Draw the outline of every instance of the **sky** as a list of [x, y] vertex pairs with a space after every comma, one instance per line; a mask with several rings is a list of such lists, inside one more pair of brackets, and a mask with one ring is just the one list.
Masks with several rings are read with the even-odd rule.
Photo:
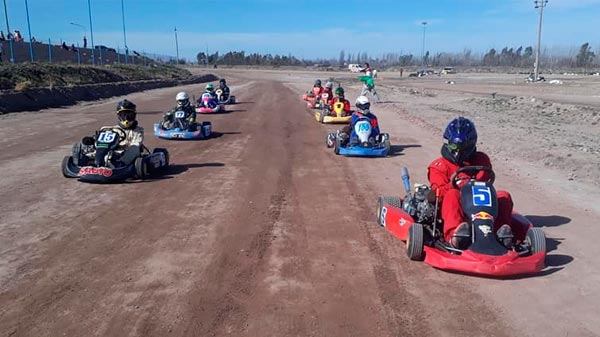
[[[371, 56], [377, 56], [387, 52], [420, 55], [423, 41], [423, 21], [428, 22], [425, 33], [425, 49], [432, 52], [460, 52], [470, 48], [476, 55], [492, 48], [536, 46], [539, 13], [534, 7], [533, 0], [384, 0], [370, 1], [248, 0], [123, 0], [127, 44], [130, 50], [176, 56], [175, 31], [176, 26], [180, 57], [192, 60], [200, 50], [223, 53], [232, 50], [277, 54], [291, 54], [299, 58], [337, 58], [341, 49], [348, 53], [366, 52]], [[28, 38], [25, 1], [28, 1], [32, 35], [38, 40], [81, 44], [85, 31], [90, 45], [88, 6], [88, 0], [5, 0], [11, 30], [18, 29]], [[544, 10], [542, 46], [553, 52], [572, 52], [585, 42], [591, 43], [593, 50], [598, 53], [600, 46], [600, 0], [550, 0]], [[89, 0], [91, 4], [94, 43], [119, 48], [124, 46], [121, 0]], [[6, 33], [5, 9], [0, 5], [0, 28]]]

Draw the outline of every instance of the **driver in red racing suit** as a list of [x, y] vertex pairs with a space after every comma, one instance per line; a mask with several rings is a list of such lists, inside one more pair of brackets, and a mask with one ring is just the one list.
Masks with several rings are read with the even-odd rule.
[[[458, 117], [449, 123], [444, 133], [444, 144], [441, 151], [442, 156], [431, 163], [428, 168], [428, 177], [432, 191], [438, 190], [441, 207], [441, 216], [444, 222], [444, 239], [456, 248], [466, 249], [471, 242], [471, 229], [469, 223], [465, 222], [465, 215], [462, 209], [460, 191], [452, 186], [451, 177], [460, 167], [469, 166], [483, 166], [492, 168], [489, 157], [484, 153], [476, 150], [477, 135], [475, 126], [469, 119]], [[521, 240], [526, 236], [521, 228], [511, 228], [511, 221], [513, 206], [511, 195], [506, 191], [497, 190], [498, 208], [498, 215], [494, 222], [494, 229], [501, 243], [507, 247], [512, 247], [513, 232], [517, 239]], [[475, 179], [484, 181], [489, 178], [489, 172], [478, 172]], [[467, 179], [458, 180], [458, 186], [462, 188]], [[470, 178], [465, 173], [464, 178]]]

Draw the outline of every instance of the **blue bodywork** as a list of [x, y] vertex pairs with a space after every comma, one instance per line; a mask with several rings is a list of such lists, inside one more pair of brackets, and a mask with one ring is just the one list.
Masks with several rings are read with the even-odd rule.
[[382, 144], [378, 144], [373, 147], [366, 147], [358, 145], [353, 146], [343, 147], [343, 146], [339, 148], [339, 155], [349, 156], [368, 157], [384, 157], [388, 155], [389, 149]]
[[212, 132], [212, 126], [209, 122], [205, 122], [200, 125], [198, 125], [198, 129], [194, 131], [185, 130], [180, 128], [176, 128], [168, 130], [161, 129], [160, 124], [155, 122], [154, 126], [154, 132], [155, 136], [165, 139], [172, 139], [195, 140], [204, 139], [209, 138]]

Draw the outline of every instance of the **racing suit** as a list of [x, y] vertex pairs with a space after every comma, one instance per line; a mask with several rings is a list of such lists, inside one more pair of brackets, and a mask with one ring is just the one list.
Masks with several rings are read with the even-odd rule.
[[190, 104], [185, 107], [175, 107], [167, 112], [163, 117], [162, 128], [166, 130], [173, 128], [173, 124], [175, 121], [175, 113], [178, 111], [183, 111], [185, 114], [183, 118], [188, 122], [190, 127], [196, 123], [196, 111], [194, 107]]
[[[493, 168], [489, 158], [484, 152], [475, 152], [468, 161], [462, 163], [462, 165], [458, 165], [447, 159], [443, 156], [433, 161], [428, 167], [428, 177], [432, 191], [439, 190], [439, 202], [441, 206], [441, 216], [444, 222], [443, 230], [444, 234], [444, 238], [448, 243], [460, 223], [464, 222], [466, 218], [461, 205], [460, 190], [453, 187], [450, 180], [452, 176], [460, 167], [469, 166], [483, 166]], [[507, 191], [497, 190], [498, 208], [498, 215], [494, 222], [494, 231], [497, 231], [502, 224], [507, 224], [511, 227], [515, 239], [519, 240], [523, 240], [526, 234], [520, 226], [513, 226], [511, 220], [512, 216], [513, 204], [511, 196]], [[479, 172], [474, 178], [478, 180], [486, 180], [490, 177], [488, 172]], [[467, 183], [467, 178], [458, 183], [459, 187]], [[465, 178], [469, 176], [464, 174]]]
[[227, 101], [229, 98], [230, 94], [230, 90], [228, 86], [226, 85], [221, 84], [218, 89], [221, 89], [222, 92], [221, 97], [221, 101]]
[[326, 93], [328, 94], [328, 100], [324, 102], [324, 103], [328, 104], [331, 100], [333, 97], [333, 93], [331, 88], [324, 87], [321, 93], [321, 98], [323, 94]]
[[125, 129], [118, 125], [114, 126], [104, 126], [98, 131], [102, 132], [104, 130], [118, 129], [122, 130], [126, 135], [125, 139], [121, 140], [117, 147], [114, 151], [119, 156], [118, 161], [125, 165], [132, 163], [136, 158], [140, 156], [144, 135], [144, 129], [138, 125], [137, 120], [134, 125], [130, 129]]
[[378, 102], [380, 101], [379, 97], [375, 89], [374, 81], [372, 77], [368, 75], [363, 75], [365, 76], [361, 76], [358, 78], [362, 83], [363, 81], [363, 85], [360, 96], [365, 96], [370, 92], [376, 100]]
[[350, 123], [343, 128], [340, 132], [343, 140], [346, 139], [346, 140], [355, 141], [352, 136], [354, 135], [353, 130], [354, 130], [354, 126], [359, 119], [364, 118], [368, 118], [372, 129], [371, 133], [371, 137], [377, 137], [380, 133], [377, 117], [368, 110], [357, 110], [352, 114]]
[[330, 110], [334, 111], [333, 110], [334, 103], [341, 102], [344, 104], [344, 108], [342, 109], [347, 113], [345, 114], [349, 114], [351, 110], [351, 105], [349, 101], [344, 98], [336, 97], [335, 97], [331, 100], [330, 105]]

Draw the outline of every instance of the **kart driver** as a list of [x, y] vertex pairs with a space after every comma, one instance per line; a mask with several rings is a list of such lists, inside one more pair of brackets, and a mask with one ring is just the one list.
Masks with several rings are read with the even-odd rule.
[[212, 83], [208, 83], [205, 88], [205, 93], [209, 93], [214, 99], [218, 99], [217, 98], [214, 87]]
[[322, 87], [322, 83], [320, 79], [317, 79], [314, 84], [313, 87], [313, 89], [311, 95], [316, 95], [318, 98], [323, 92], [324, 88]]
[[[212, 83], [208, 83], [205, 88], [205, 91], [198, 100], [198, 105], [213, 109], [218, 105], [217, 98], [214, 87]], [[211, 95], [211, 99], [207, 102], [203, 102], [203, 96], [207, 94]]]
[[[476, 147], [477, 137], [475, 126], [468, 118], [458, 117], [448, 124], [443, 135], [444, 141], [441, 151], [442, 156], [431, 163], [428, 168], [428, 178], [431, 185], [432, 192], [439, 190], [439, 195], [441, 207], [441, 216], [444, 221], [444, 239], [454, 247], [460, 249], [466, 249], [471, 242], [471, 231], [470, 224], [465, 219], [461, 204], [460, 189], [454, 189], [450, 180], [452, 176], [460, 167], [469, 166], [483, 166], [493, 168], [489, 158], [485, 153], [477, 151]], [[514, 231], [519, 239], [524, 237], [525, 233], [516, 233], [517, 228], [510, 228], [513, 202], [510, 194], [506, 191], [497, 190], [498, 215], [494, 222], [494, 229], [500, 242], [507, 247], [512, 247]], [[489, 172], [478, 172], [475, 179], [484, 181], [489, 178]], [[458, 182], [459, 188], [466, 183], [469, 177], [465, 174], [465, 178]]]
[[370, 104], [369, 99], [365, 96], [360, 96], [356, 99], [355, 106], [357, 108], [352, 115], [350, 123], [343, 128], [338, 132], [338, 137], [340, 137], [342, 145], [346, 145], [349, 140], [354, 141], [350, 137], [355, 124], [362, 118], [368, 118], [372, 127], [371, 136], [373, 139], [380, 134], [377, 117], [374, 114], [370, 112]]
[[[325, 87], [322, 91], [321, 96], [326, 93], [328, 94], [328, 100], [331, 100], [333, 96], [333, 84], [331, 81], [327, 81], [329, 82], [326, 82]], [[329, 102], [324, 102], [327, 103]]]
[[229, 98], [230, 94], [230, 90], [226, 83], [226, 80], [223, 78], [222, 77], [219, 81], [219, 88], [222, 91], [221, 98], [222, 101], [226, 101]]
[[342, 87], [338, 87], [337, 89], [336, 87], [335, 93], [336, 97], [333, 98], [330, 103], [330, 108], [333, 112], [333, 108], [334, 104], [340, 102], [344, 104], [344, 108], [342, 109], [347, 113], [345, 114], [349, 114], [351, 109], [350, 103], [344, 96], [344, 90]]
[[138, 122], [136, 119], [136, 105], [126, 99], [117, 103], [116, 113], [118, 120], [118, 125], [103, 127], [99, 130], [121, 129], [124, 133], [126, 137], [122, 139], [115, 150], [115, 153], [120, 154], [118, 161], [119, 162], [124, 165], [128, 165], [141, 155], [141, 148], [144, 136], [144, 131], [142, 127], [138, 126]]
[[175, 115], [177, 111], [181, 111], [185, 113], [183, 117], [188, 123], [191, 128], [196, 122], [196, 114], [195, 107], [191, 105], [189, 99], [189, 95], [185, 92], [179, 92], [176, 97], [177, 106], [170, 110], [164, 115], [162, 125], [162, 129], [168, 130], [172, 128], [175, 120]]

